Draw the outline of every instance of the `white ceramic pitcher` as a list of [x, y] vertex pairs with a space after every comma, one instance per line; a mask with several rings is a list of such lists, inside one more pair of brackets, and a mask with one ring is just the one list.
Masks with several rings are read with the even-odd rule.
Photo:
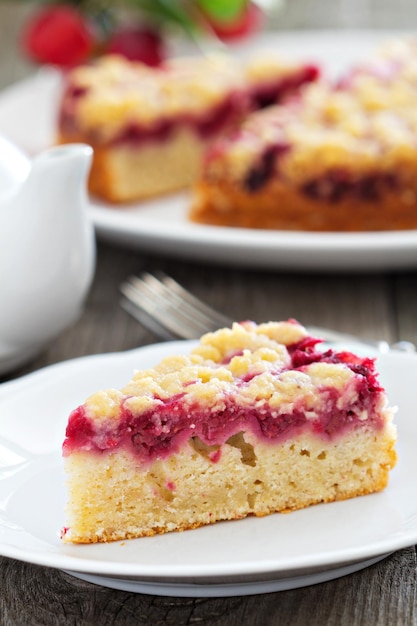
[[83, 143], [54, 147], [44, 151], [31, 161], [11, 143], [0, 136], [0, 375], [22, 364], [41, 350], [55, 337], [78, 318], [93, 278], [95, 263], [95, 244], [93, 228], [87, 214], [87, 178], [91, 164], [92, 149]]

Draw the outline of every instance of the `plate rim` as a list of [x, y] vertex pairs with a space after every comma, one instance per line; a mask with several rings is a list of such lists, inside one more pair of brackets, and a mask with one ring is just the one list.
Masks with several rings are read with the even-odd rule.
[[63, 570], [68, 574], [94, 584], [99, 584], [110, 588], [132, 592], [175, 597], [227, 597], [237, 595], [252, 595], [276, 592], [299, 588], [325, 582], [360, 571], [377, 563], [389, 557], [392, 553], [388, 553], [367, 560], [330, 569], [287, 578], [261, 580], [257, 580], [250, 582], [228, 581], [219, 583], [179, 581], [175, 579], [166, 583], [155, 581], [98, 576], [67, 570]]

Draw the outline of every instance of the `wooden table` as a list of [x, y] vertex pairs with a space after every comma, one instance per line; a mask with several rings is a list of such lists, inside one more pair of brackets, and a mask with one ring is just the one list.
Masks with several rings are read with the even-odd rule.
[[[83, 313], [78, 322], [64, 333], [41, 355], [18, 374], [24, 373], [70, 358], [96, 353], [126, 350], [153, 342], [157, 339], [120, 309], [118, 285], [127, 275], [145, 270], [164, 269], [196, 294], [235, 319], [251, 318], [257, 321], [294, 317], [306, 324], [321, 325], [371, 338], [383, 338], [391, 342], [400, 338], [417, 343], [417, 274], [416, 270], [372, 273], [365, 271], [357, 273], [291, 272], [244, 269], [171, 259], [99, 241], [96, 276]], [[150, 596], [114, 590], [80, 581], [60, 571], [0, 557], [0, 623], [6, 626], [75, 624], [79, 625], [136, 624], [162, 625], [209, 624], [213, 626], [282, 624], [355, 626], [417, 624], [416, 583], [416, 547], [409, 547], [362, 571], [330, 582], [304, 588], [256, 596], [219, 598], [178, 598]], [[352, 12], [357, 3], [341, 3], [344, 7], [338, 23], [333, 2], [297, 2], [291, 0], [279, 23], [279, 27], [334, 26], [411, 26], [405, 17], [407, 8], [411, 17], [417, 18], [414, 3], [404, 1], [391, 6], [390, 2], [361, 3], [360, 18]], [[31, 72], [33, 68], [19, 56], [16, 38], [22, 22], [30, 8], [9, 2], [0, 5], [0, 87], [4, 86]]]

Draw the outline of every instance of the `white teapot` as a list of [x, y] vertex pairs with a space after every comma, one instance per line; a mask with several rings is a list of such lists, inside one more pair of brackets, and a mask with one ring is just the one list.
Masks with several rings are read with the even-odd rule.
[[53, 147], [41, 153], [31, 161], [10, 142], [0, 136], [0, 375], [21, 365], [40, 351], [55, 337], [78, 318], [93, 278], [95, 265], [95, 242], [93, 228], [87, 214], [87, 178], [91, 164], [92, 149], [84, 143]]

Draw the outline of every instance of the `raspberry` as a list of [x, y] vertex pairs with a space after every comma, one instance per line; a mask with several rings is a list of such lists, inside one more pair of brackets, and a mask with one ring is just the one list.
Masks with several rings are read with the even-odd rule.
[[37, 62], [65, 67], [73, 66], [84, 61], [91, 54], [94, 42], [90, 27], [76, 9], [68, 5], [57, 5], [45, 8], [36, 13], [27, 24], [23, 34], [23, 45], [28, 56]]
[[225, 42], [242, 38], [254, 33], [262, 27], [264, 20], [264, 14], [261, 8], [250, 0], [245, 6], [243, 11], [235, 19], [228, 21], [217, 21], [212, 18], [208, 17], [208, 20], [213, 31], [217, 36], [220, 39]]
[[105, 51], [109, 53], [120, 54], [133, 61], [140, 61], [150, 66], [159, 66], [163, 61], [165, 57], [165, 52], [163, 42], [158, 32], [147, 27], [135, 26], [120, 27], [111, 37]]

